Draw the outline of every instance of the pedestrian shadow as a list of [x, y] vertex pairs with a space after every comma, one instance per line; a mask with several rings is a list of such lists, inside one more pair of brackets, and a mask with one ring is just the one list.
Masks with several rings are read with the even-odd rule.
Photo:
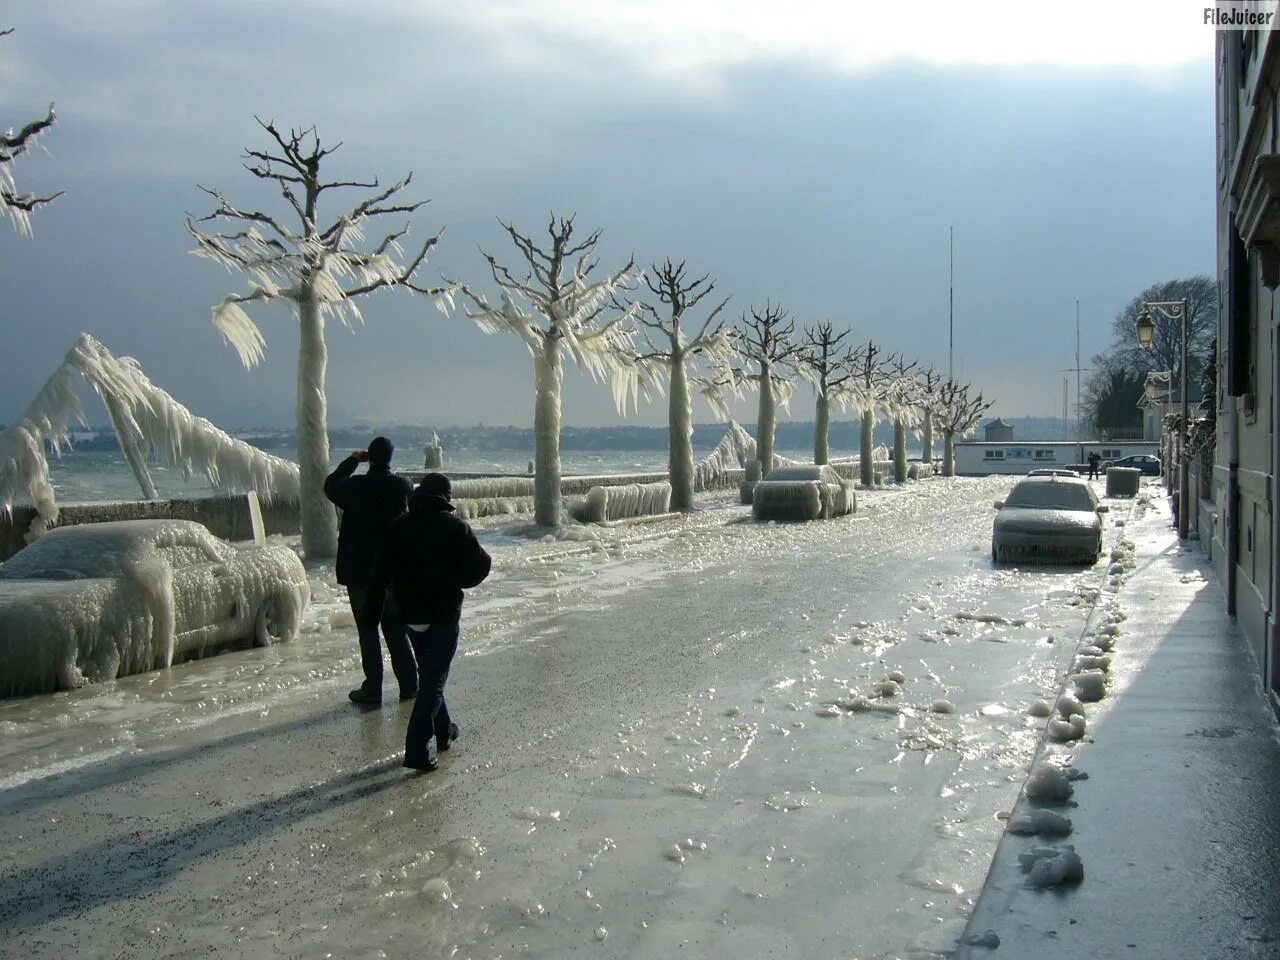
[[[6, 874], [0, 893], [0, 934], [14, 934], [160, 889], [194, 863], [301, 823], [313, 815], [368, 798], [405, 783], [396, 757], [244, 806], [193, 825], [170, 831], [136, 832], [110, 838]], [[68, 837], [74, 837], [74, 828], [69, 826]]]
[[[318, 728], [351, 718], [353, 711], [348, 703], [293, 720], [268, 725], [182, 747], [156, 752], [146, 752], [114, 757], [88, 766], [35, 779], [0, 793], [0, 813], [10, 812], [42, 801], [60, 800], [127, 783], [146, 775], [148, 771], [198, 758], [205, 758], [213, 753], [252, 744], [261, 740], [279, 737], [307, 728]], [[363, 723], [369, 714], [357, 717]]]

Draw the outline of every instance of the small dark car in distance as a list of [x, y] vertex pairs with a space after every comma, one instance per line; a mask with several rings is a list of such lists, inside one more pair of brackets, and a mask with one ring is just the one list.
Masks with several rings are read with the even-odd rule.
[[1159, 476], [1161, 472], [1161, 462], [1159, 458], [1153, 455], [1133, 455], [1105, 462], [1104, 468], [1115, 467], [1137, 469], [1141, 471], [1143, 475], [1152, 476]]
[[998, 512], [993, 524], [992, 543], [992, 558], [995, 563], [1019, 561], [1037, 563], [1094, 564], [1102, 553], [1101, 514], [1107, 512], [1108, 507], [1100, 504], [1092, 486], [1084, 479], [1053, 476], [1036, 476], [1017, 481], [1006, 500], [994, 502]]

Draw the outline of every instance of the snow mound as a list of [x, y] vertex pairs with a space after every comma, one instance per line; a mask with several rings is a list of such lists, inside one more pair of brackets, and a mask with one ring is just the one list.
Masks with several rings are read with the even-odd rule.
[[1061, 802], [1069, 799], [1073, 791], [1071, 780], [1062, 767], [1046, 762], [1039, 762], [1033, 768], [1024, 787], [1025, 796], [1032, 800], [1043, 802]]
[[1039, 847], [1018, 855], [1023, 872], [1029, 874], [1029, 882], [1036, 887], [1044, 887], [1081, 882], [1084, 878], [1082, 862], [1071, 845], [1065, 845], [1061, 848]]
[[1105, 697], [1107, 686], [1107, 674], [1101, 669], [1086, 669], [1071, 675], [1070, 681], [1075, 688], [1077, 697], [1084, 702], [1097, 702]]
[[1073, 828], [1071, 820], [1053, 811], [1038, 809], [1016, 815], [1010, 819], [1007, 830], [1012, 833], [1022, 835], [1053, 835], [1064, 836], [1070, 834]]

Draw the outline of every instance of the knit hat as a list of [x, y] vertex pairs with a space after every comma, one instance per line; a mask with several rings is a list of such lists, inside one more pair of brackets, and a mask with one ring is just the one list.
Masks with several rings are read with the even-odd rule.
[[425, 495], [432, 495], [441, 497], [447, 501], [451, 500], [451, 483], [447, 476], [440, 473], [432, 472], [425, 475], [419, 484], [418, 490]]
[[394, 444], [385, 437], [380, 436], [373, 438], [368, 447], [369, 461], [374, 464], [389, 465], [394, 451]]

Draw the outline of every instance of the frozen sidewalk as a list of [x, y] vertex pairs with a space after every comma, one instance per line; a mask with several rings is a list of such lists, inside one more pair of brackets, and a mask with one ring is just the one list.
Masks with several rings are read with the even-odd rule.
[[[1088, 731], [1079, 745], [1047, 745], [1042, 758], [1083, 772], [1068, 803], [1046, 806], [1070, 818], [1075, 829], [1066, 838], [1004, 835], [957, 955], [958, 959], [1005, 958], [1270, 958], [1280, 956], [1280, 750], [1276, 723], [1260, 692], [1253, 660], [1225, 611], [1224, 594], [1197, 543], [1181, 549], [1168, 523], [1166, 502], [1157, 499], [1148, 510], [1139, 506], [1125, 531], [1135, 547], [1132, 567], [1113, 580], [1098, 604], [1124, 613], [1114, 648], [1108, 696], [1100, 703], [1087, 705]], [[1037, 846], [1060, 847], [1071, 844], [1083, 863], [1083, 883], [1042, 889], [1032, 887], [1018, 857]], [[1037, 808], [1024, 797], [1015, 812]]]

